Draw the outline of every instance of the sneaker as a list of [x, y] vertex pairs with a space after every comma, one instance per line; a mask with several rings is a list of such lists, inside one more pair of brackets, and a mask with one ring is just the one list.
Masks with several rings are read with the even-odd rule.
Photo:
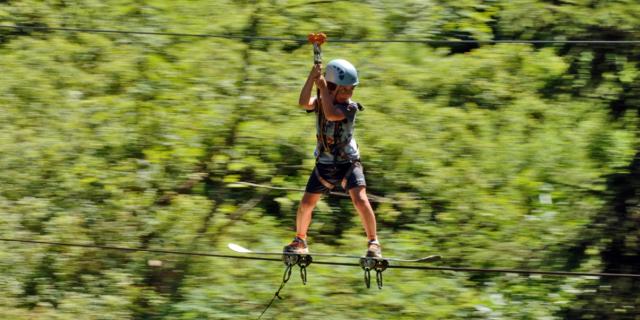
[[369, 241], [368, 244], [368, 248], [366, 253], [366, 257], [381, 258], [382, 258], [381, 247], [380, 243], [376, 241]]
[[296, 237], [290, 244], [284, 247], [283, 251], [284, 253], [303, 254], [308, 254], [308, 248], [306, 240]]

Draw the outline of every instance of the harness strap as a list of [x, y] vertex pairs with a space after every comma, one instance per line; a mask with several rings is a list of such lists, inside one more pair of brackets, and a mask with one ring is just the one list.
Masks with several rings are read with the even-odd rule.
[[[361, 166], [360, 162], [358, 160], [354, 161], [353, 161], [344, 176], [341, 182], [341, 185], [344, 190], [346, 190], [346, 188], [348, 180], [353, 173], [354, 170], [356, 166]], [[321, 184], [330, 190], [333, 190], [335, 187], [335, 185], [331, 183], [320, 175], [317, 165], [314, 169], [314, 173], [316, 177], [320, 182]]]
[[332, 148], [331, 152], [333, 155], [333, 159], [334, 163], [337, 163], [338, 154], [342, 152], [342, 147], [340, 147], [338, 142], [340, 137], [341, 124], [341, 120], [340, 122], [335, 121], [337, 122], [334, 122], [333, 143], [333, 150]]
[[314, 172], [317, 178], [320, 182], [324, 186], [330, 190], [332, 190], [335, 186], [321, 176], [316, 166], [314, 169]]
[[318, 114], [317, 118], [319, 131], [316, 136], [318, 141], [318, 158], [324, 150], [330, 150], [330, 149], [326, 140], [325, 129], [327, 124], [327, 120], [324, 113], [321, 100], [320, 91], [318, 88], [317, 93], [317, 98], [315, 102], [316, 104], [315, 108], [316, 108]]
[[352, 165], [350, 166], [341, 182], [341, 184], [344, 190], [346, 190], [346, 186], [348, 181], [348, 179], [353, 173], [353, 171], [355, 168], [359, 163], [360, 162], [352, 162]]

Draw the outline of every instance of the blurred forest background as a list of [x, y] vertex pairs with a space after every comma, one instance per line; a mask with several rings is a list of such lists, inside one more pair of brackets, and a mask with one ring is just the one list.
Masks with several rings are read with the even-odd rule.
[[[430, 43], [330, 42], [334, 39], [528, 40], [640, 40], [640, 4], [636, 1], [482, 0], [251, 1], [0, 0], [0, 24], [7, 26], [56, 27], [251, 36], [305, 38], [309, 32], [326, 32], [330, 41], [324, 45], [324, 59], [347, 58], [360, 70], [361, 82], [353, 97], [366, 107], [359, 115], [356, 133], [366, 170], [369, 193], [382, 198], [373, 205], [378, 218], [380, 238], [387, 256], [444, 255], [442, 266], [590, 272], [640, 273], [640, 84], [640, 43]], [[23, 239], [185, 251], [228, 253], [228, 241], [257, 249], [278, 251], [293, 238], [296, 206], [314, 163], [314, 116], [297, 108], [298, 93], [312, 65], [311, 45], [292, 41], [81, 32], [0, 27], [0, 233], [3, 238]], [[276, 290], [285, 267], [278, 262], [211, 258], [0, 242], [0, 314], [2, 319], [220, 319], [257, 318]], [[385, 288], [365, 289], [360, 268], [311, 264], [306, 287], [296, 274], [264, 318], [361, 319], [640, 319], [640, 281], [636, 278], [558, 277], [393, 269], [385, 271]], [[315, 211], [309, 237], [312, 252], [364, 253], [366, 240], [358, 216], [348, 198], [325, 196]], [[162, 260], [162, 266], [150, 267], [147, 260]], [[245, 184], [253, 183], [282, 189], [261, 188]]]

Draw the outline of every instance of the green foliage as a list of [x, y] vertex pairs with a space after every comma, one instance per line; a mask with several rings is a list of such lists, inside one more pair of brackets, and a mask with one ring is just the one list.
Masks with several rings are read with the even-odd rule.
[[[519, 44], [431, 46], [412, 43], [331, 43], [334, 38], [461, 39], [634, 39], [638, 5], [628, 0], [593, 4], [589, 1], [380, 1], [349, 2], [221, 1], [28, 1], [0, 3], [0, 24], [208, 34], [302, 37], [308, 32], [325, 31], [330, 39], [324, 46], [324, 59], [347, 58], [358, 67], [362, 81], [353, 98], [366, 107], [358, 116], [356, 134], [366, 171], [369, 192], [392, 201], [374, 204], [385, 256], [443, 255], [448, 266], [620, 272], [633, 264], [618, 265], [605, 255], [620, 247], [630, 257], [637, 257], [637, 195], [624, 187], [638, 182], [630, 163], [638, 150], [638, 46], [530, 45]], [[221, 253], [231, 241], [276, 251], [291, 238], [300, 191], [313, 168], [314, 116], [296, 107], [299, 90], [312, 64], [311, 48], [306, 44], [214, 38], [0, 29], [0, 232], [3, 237]], [[255, 317], [262, 311], [281, 279], [282, 266], [278, 263], [0, 243], [0, 314], [9, 319], [225, 319]], [[343, 319], [540, 319], [596, 316], [622, 319], [636, 311], [627, 298], [635, 287], [589, 279], [434, 272], [393, 269], [386, 271], [384, 290], [365, 290], [357, 268], [311, 265], [308, 286], [302, 287], [295, 275], [267, 316]], [[365, 248], [362, 226], [350, 200], [327, 196], [318, 204], [310, 232], [311, 247], [314, 252], [360, 252]], [[236, 182], [264, 183], [281, 189], [256, 189]], [[588, 311], [589, 302], [599, 303], [599, 314]], [[162, 266], [149, 266], [148, 260], [161, 260]]]

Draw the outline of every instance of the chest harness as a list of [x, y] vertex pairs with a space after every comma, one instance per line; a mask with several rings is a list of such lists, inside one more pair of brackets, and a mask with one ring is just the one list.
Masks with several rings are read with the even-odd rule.
[[[317, 125], [319, 129], [317, 135], [317, 144], [318, 154], [316, 158], [316, 164], [322, 152], [329, 151], [333, 156], [333, 161], [335, 166], [337, 163], [338, 157], [342, 157], [344, 159], [349, 159], [349, 156], [344, 151], [344, 147], [350, 144], [352, 138], [351, 135], [344, 141], [340, 141], [340, 133], [344, 124], [348, 122], [347, 118], [340, 121], [333, 121], [333, 136], [330, 137], [325, 134], [327, 125], [329, 121], [327, 120], [323, 110], [319, 95], [315, 102], [316, 103], [317, 117]], [[341, 182], [342, 188], [346, 190], [346, 185], [348, 180], [356, 167], [361, 166], [360, 159], [350, 159], [351, 166], [350, 166]], [[334, 189], [336, 185], [333, 184], [321, 176], [316, 166], [314, 170], [314, 173], [317, 178], [324, 186], [330, 190]], [[356, 108], [361, 111], [365, 108], [359, 103], [354, 103], [347, 106], [347, 111], [350, 108]]]

